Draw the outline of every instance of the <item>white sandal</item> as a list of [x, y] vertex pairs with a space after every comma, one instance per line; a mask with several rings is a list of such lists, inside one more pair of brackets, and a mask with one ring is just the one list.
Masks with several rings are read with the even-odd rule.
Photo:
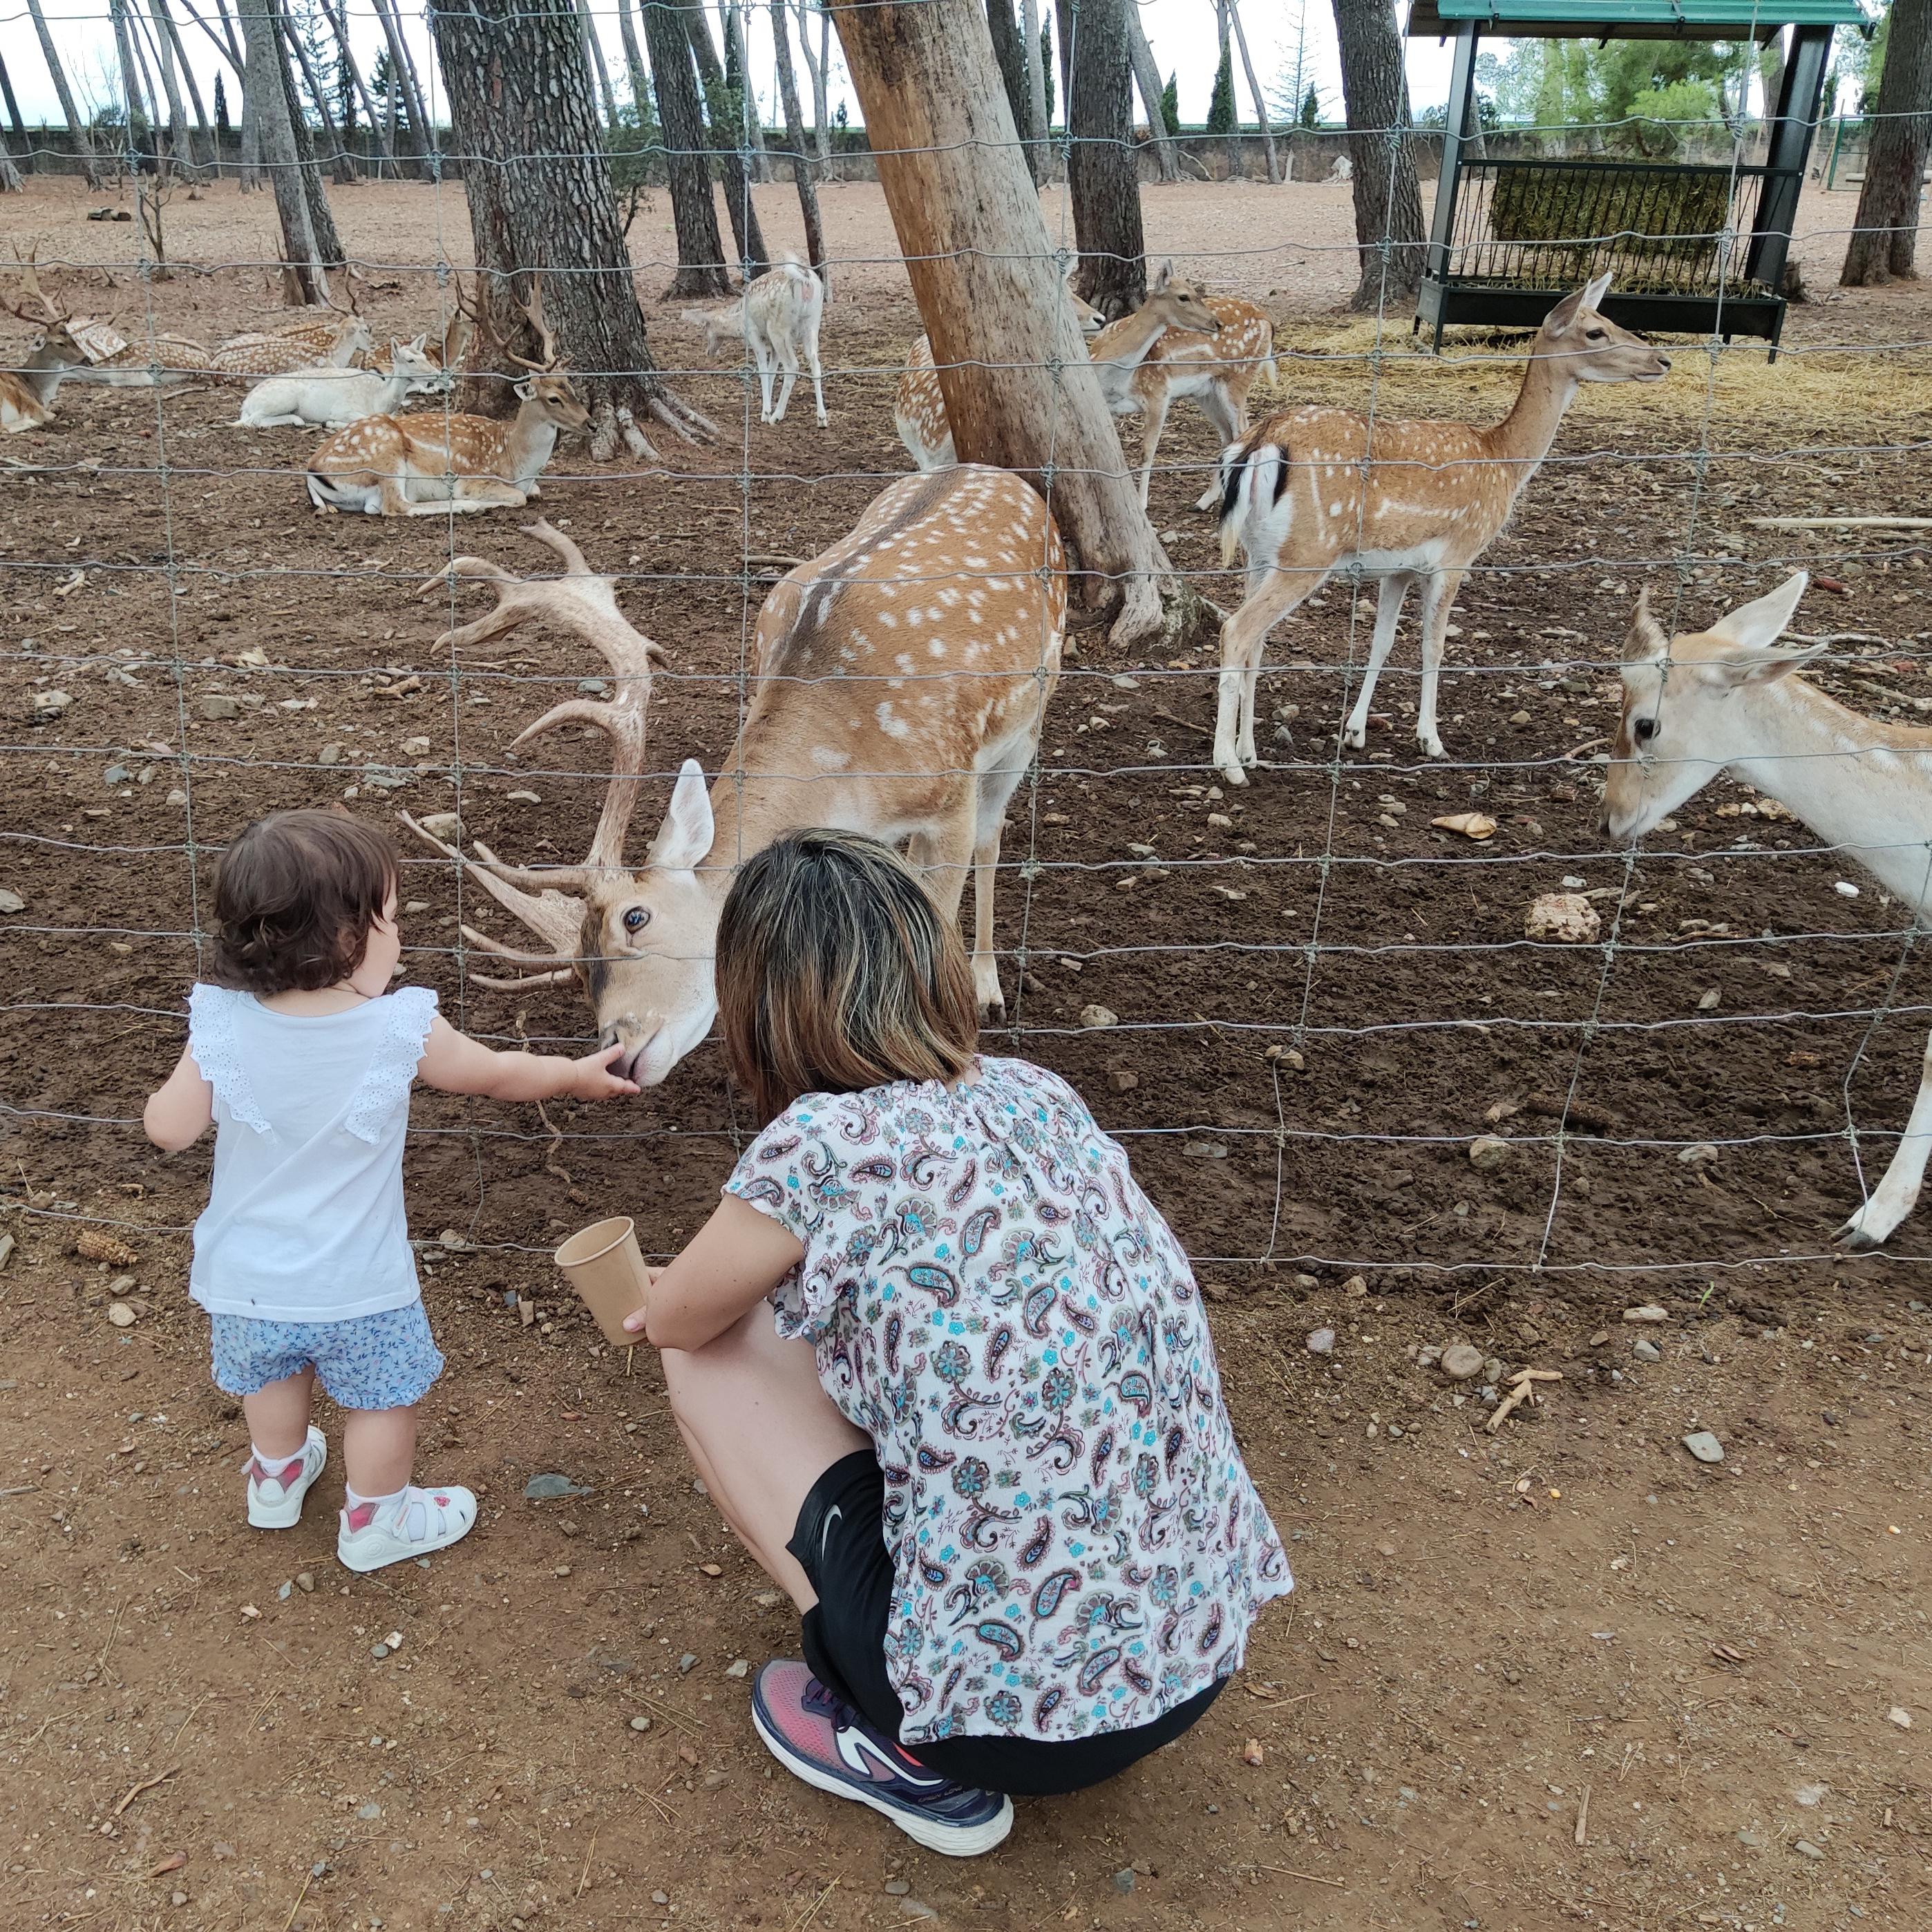
[[347, 1568], [364, 1573], [431, 1553], [460, 1540], [474, 1526], [477, 1502], [472, 1492], [462, 1486], [444, 1485], [428, 1489], [410, 1484], [392, 1502], [376, 1508], [364, 1523], [352, 1528], [350, 1510], [342, 1511], [338, 1543], [338, 1559]]

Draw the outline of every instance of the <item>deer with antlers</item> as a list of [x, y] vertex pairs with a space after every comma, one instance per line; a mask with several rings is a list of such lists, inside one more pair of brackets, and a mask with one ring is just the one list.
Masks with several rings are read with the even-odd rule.
[[[1089, 352], [1110, 407], [1116, 416], [1132, 416], [1142, 409], [1132, 388], [1138, 369], [1168, 330], [1184, 331], [1204, 340], [1222, 326], [1197, 288], [1174, 274], [1171, 262], [1162, 266], [1142, 308], [1110, 325], [1072, 290], [1070, 283], [1078, 260], [1068, 263], [1062, 285], [1089, 340]], [[896, 397], [895, 423], [902, 441], [921, 471], [931, 473], [956, 461], [953, 437], [928, 337], [920, 336], [913, 346]]]
[[541, 493], [538, 479], [552, 454], [560, 433], [588, 426], [590, 415], [560, 368], [554, 334], [543, 317], [539, 285], [524, 309], [542, 344], [542, 362], [513, 356], [508, 358], [534, 372], [515, 388], [519, 408], [508, 421], [472, 414], [367, 416], [328, 436], [309, 460], [306, 484], [316, 508], [387, 516], [422, 516], [522, 506]]
[[1379, 581], [1378, 614], [1360, 691], [1341, 737], [1350, 749], [1365, 746], [1372, 697], [1408, 590], [1420, 586], [1422, 638], [1417, 740], [1427, 758], [1445, 755], [1436, 728], [1437, 682], [1450, 617], [1465, 574], [1503, 528], [1520, 494], [1544, 460], [1580, 382], [1662, 380], [1670, 358], [1598, 311], [1611, 279], [1606, 274], [1555, 304], [1532, 340], [1516, 404], [1504, 421], [1489, 428], [1447, 422], [1377, 418], [1327, 406], [1305, 408], [1271, 416], [1222, 454], [1220, 539], [1224, 565], [1240, 550], [1246, 557], [1246, 597], [1222, 626], [1214, 761], [1227, 784], [1242, 784], [1257, 760], [1253, 739], [1256, 686], [1267, 633], [1338, 570], [1354, 569]]
[[[1827, 844], [1856, 860], [1922, 923], [1932, 911], [1932, 729], [1882, 724], [1850, 710], [1793, 674], [1821, 657], [1826, 646], [1796, 650], [1777, 648], [1808, 582], [1802, 572], [1766, 596], [1730, 611], [1703, 632], [1672, 636], [1653, 619], [1646, 592], [1639, 600], [1625, 644], [1622, 712], [1606, 778], [1601, 826], [1619, 844], [1634, 844], [1722, 772], [1729, 772], [1784, 804]], [[1868, 1250], [1886, 1243], [1916, 1205], [1932, 1150], [1932, 1043], [1928, 1043], [1911, 1114], [1882, 1178], [1835, 1237], [1849, 1250]]]
[[538, 614], [560, 621], [598, 648], [614, 674], [610, 699], [567, 698], [525, 730], [518, 745], [568, 722], [592, 724], [610, 737], [614, 767], [584, 865], [543, 870], [507, 866], [479, 842], [473, 862], [404, 820], [539, 938], [542, 951], [519, 949], [465, 927], [470, 943], [535, 974], [493, 986], [582, 980], [595, 1010], [601, 1039], [626, 1048], [616, 1066], [643, 1085], [656, 1084], [706, 1036], [716, 1012], [712, 960], [718, 922], [735, 865], [788, 830], [826, 825], [906, 843], [941, 904], [956, 916], [969, 868], [975, 878], [974, 982], [983, 1010], [1004, 1010], [993, 943], [994, 884], [1005, 812], [1037, 748], [1041, 723], [1058, 677], [1068, 590], [1059, 536], [1039, 495], [1008, 472], [971, 465], [896, 482], [873, 501], [848, 537], [782, 579], [760, 608], [753, 641], [754, 686], [739, 735], [708, 795], [700, 765], [686, 760], [640, 870], [626, 864], [625, 836], [640, 790], [654, 647], [621, 616], [610, 580], [592, 574], [573, 543], [541, 524], [532, 532], [566, 560], [562, 579], [524, 580], [476, 558], [454, 560], [451, 573], [493, 584], [496, 609], [442, 640], [454, 648], [498, 638]]

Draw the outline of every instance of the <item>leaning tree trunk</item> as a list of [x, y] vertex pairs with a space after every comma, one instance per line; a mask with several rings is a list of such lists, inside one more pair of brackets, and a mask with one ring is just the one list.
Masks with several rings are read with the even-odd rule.
[[255, 130], [259, 160], [275, 196], [283, 240], [284, 292], [288, 301], [298, 306], [326, 303], [331, 296], [326, 272], [326, 259], [314, 230], [310, 200], [305, 188], [288, 105], [286, 68], [281, 56], [279, 0], [249, 0], [242, 10], [242, 24], [247, 51], [244, 81], [248, 118]]
[[[1024, 34], [1014, 11], [1014, 0], [987, 0], [987, 14], [991, 37], [1016, 126], [1027, 127], [1030, 83]], [[1036, 184], [1042, 178], [1043, 151], [1029, 146], [1026, 150], [1029, 168]]]
[[[34, 151], [3, 57], [0, 58], [0, 95], [3, 95], [9, 118], [28, 171], [34, 166]], [[6, 155], [4, 167], [0, 167], [0, 188], [10, 192], [23, 192], [25, 184], [9, 152]]]
[[292, 37], [284, 8], [286, 0], [249, 0], [280, 17], [281, 32], [276, 38], [275, 50], [284, 104], [297, 164], [296, 178], [308, 203], [310, 227], [324, 268], [342, 267], [346, 258], [334, 222], [310, 134], [296, 86], [289, 51]]
[[1274, 134], [1268, 117], [1265, 98], [1251, 58], [1238, 8], [1238, 0], [1228, 0], [1228, 10], [1234, 40], [1252, 100], [1262, 140], [1267, 177], [1270, 184], [1278, 184], [1282, 181], [1281, 164]]
[[391, 146], [394, 148], [394, 107], [400, 90], [402, 106], [408, 118], [414, 152], [422, 161], [425, 172], [433, 172], [434, 136], [415, 67], [401, 33], [399, 20], [392, 0], [374, 0], [382, 25], [390, 63], [389, 98], [392, 116]]
[[603, 49], [597, 32], [589, 0], [576, 0], [586, 52], [602, 104], [605, 125], [614, 129], [618, 125], [616, 98]]
[[716, 153], [741, 270], [747, 282], [764, 272], [769, 262], [742, 151], [744, 138], [742, 128], [734, 128], [730, 92], [702, 6], [688, 4], [684, 14], [691, 48], [703, 87], [705, 115], [710, 136], [707, 146]]
[[679, 0], [644, 0], [642, 16], [666, 158], [678, 252], [678, 272], [665, 292], [665, 298], [722, 297], [730, 292], [710, 177], [704, 157], [705, 137], [691, 45], [678, 10]]
[[1024, 128], [1028, 167], [1036, 185], [1051, 175], [1052, 162], [1048, 145], [1051, 128], [1046, 104], [1046, 77], [1042, 49], [1042, 25], [1037, 0], [1022, 0], [1022, 26], [1028, 79], [1028, 107], [1026, 118], [1019, 124]]
[[392, 147], [352, 49], [348, 26], [346, 0], [322, 0], [322, 10], [335, 42], [338, 62], [349, 78], [382, 163], [393, 164], [394, 158]]
[[1022, 156], [983, 11], [968, 4], [935, 6], [926, 0], [832, 0], [832, 10], [875, 154], [880, 179], [932, 346], [960, 458], [1017, 470], [1040, 489], [1089, 584], [1118, 593], [1115, 642], [1144, 643], [1162, 627], [1162, 590], [1172, 574], [1126, 470], [1112, 417], [1069, 306], [1064, 300], [1039, 199]]
[[219, 141], [208, 119], [191, 62], [188, 59], [177, 24], [165, 0], [150, 0], [158, 26], [166, 38], [168, 51], [165, 62], [171, 70], [178, 74], [184, 86], [194, 114], [196, 132], [208, 154], [209, 170], [218, 176], [220, 158]]
[[81, 161], [88, 187], [98, 189], [102, 185], [102, 172], [86, 121], [79, 112], [40, 0], [27, 0], [28, 10], [34, 24], [75, 154]]
[[638, 36], [632, 0], [619, 0], [619, 20], [621, 40], [625, 56], [628, 80], [637, 127], [640, 131], [651, 125], [653, 118], [646, 71]]
[[131, 168], [134, 164], [132, 158], [139, 152], [138, 139], [143, 132], [159, 145], [135, 54], [127, 10], [127, 0], [109, 0], [110, 17], [116, 52], [124, 119], [123, 136]]
[[537, 360], [541, 347], [524, 310], [536, 300], [536, 272], [542, 272], [541, 310], [592, 413], [592, 454], [613, 454], [620, 437], [638, 454], [650, 453], [632, 418], [655, 416], [686, 436], [713, 427], [669, 392], [650, 352], [617, 208], [574, 0], [433, 0], [428, 13], [458, 150], [466, 158], [465, 181], [478, 290], [479, 315], [464, 404], [505, 413], [514, 404], [511, 381], [524, 372], [502, 366], [510, 355]]
[[[137, 8], [131, 14], [130, 26], [139, 40], [152, 94], [154, 76], [158, 72], [160, 84], [159, 98], [166, 102], [168, 150], [177, 166], [184, 162], [191, 174], [194, 172], [197, 160], [173, 61], [172, 48], [158, 22], [145, 18]], [[152, 54], [154, 66], [146, 68], [147, 56]]]
[[778, 81], [794, 182], [798, 193], [810, 264], [820, 276], [828, 301], [832, 292], [820, 214], [800, 99], [790, 56], [789, 10], [785, 0], [770, 0]]
[[1126, 10], [1129, 51], [1137, 86], [1147, 112], [1151, 140], [1155, 152], [1160, 180], [1166, 184], [1177, 182], [1180, 178], [1178, 152], [1163, 112], [1164, 86], [1140, 18], [1138, 5], [1130, 4]]
[[1840, 279], [1845, 286], [1864, 286], [1916, 276], [1915, 254], [1928, 145], [1932, 145], [1932, 0], [1894, 0], [1876, 106], [1876, 122], [1869, 143], [1863, 184]]
[[723, 9], [728, 46], [740, 76], [741, 130], [752, 158], [753, 177], [760, 184], [769, 184], [772, 178], [770, 160], [764, 144], [762, 117], [758, 108], [755, 88], [752, 84], [743, 20], [735, 0], [730, 0]]
[[[330, 152], [330, 178], [338, 185], [352, 185], [359, 178], [353, 160], [328, 106], [327, 98], [303, 40], [286, 13], [283, 21], [286, 50], [300, 67], [304, 83], [321, 119], [325, 142]], [[304, 131], [307, 132], [298, 96], [295, 98], [296, 112]]]
[[[813, 135], [817, 154], [822, 170], [830, 158], [830, 140], [827, 109], [826, 66], [829, 62], [829, 44], [825, 39], [830, 25], [822, 11], [806, 4], [806, 0], [797, 0], [800, 42], [811, 80], [814, 106]], [[815, 17], [821, 34], [821, 52], [814, 54], [812, 43], [812, 27]]]
[[1059, 0], [1059, 16], [1071, 89], [1067, 106], [1069, 188], [1082, 260], [1076, 286], [1090, 304], [1112, 320], [1138, 308], [1146, 296], [1144, 243], [1132, 122], [1132, 85], [1125, 14], [1135, 0]]
[[1400, 39], [1391, 0], [1334, 0], [1353, 172], [1352, 185], [1361, 277], [1349, 306], [1362, 311], [1413, 298], [1420, 287], [1424, 261], [1424, 234]]

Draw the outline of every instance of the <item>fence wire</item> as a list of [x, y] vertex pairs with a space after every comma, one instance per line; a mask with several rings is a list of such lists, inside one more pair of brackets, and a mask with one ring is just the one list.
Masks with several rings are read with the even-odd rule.
[[[1766, 541], [1748, 558], [1726, 526], [1750, 514], [1836, 513], [1897, 477], [1900, 501], [1922, 500], [1923, 405], [1888, 413], [1892, 435], [1780, 427], [1779, 376], [1828, 368], [1852, 386], [1924, 368], [1932, 328], [1907, 310], [1877, 334], [1808, 316], [1802, 339], [1762, 347], [1724, 340], [1722, 309], [1739, 236], [1672, 238], [1709, 248], [1718, 326], [1672, 347], [1696, 410], [1574, 416], [1518, 506], [1520, 535], [1468, 573], [1444, 683], [1448, 756], [1346, 751], [1336, 728], [1360, 691], [1372, 568], [1338, 572], [1271, 639], [1256, 704], [1264, 750], [1249, 787], [1228, 787], [1207, 756], [1219, 660], [1210, 638], [1132, 662], [1077, 633], [1034, 758], [1008, 813], [995, 929], [1007, 1016], [984, 1039], [1063, 1067], [1134, 1153], [1204, 1265], [1429, 1275], [1718, 1276], [1832, 1258], [1817, 1217], [1753, 1191], [1802, 1170], [1849, 1211], [1904, 1125], [1902, 1082], [1853, 1085], [1882, 1028], [1903, 1042], [1932, 1010], [1914, 997], [1917, 908], [1895, 904], [1857, 869], [1858, 852], [1811, 836], [1764, 795], [1722, 779], [1639, 849], [1547, 840], [1544, 806], [1584, 804], [1600, 785], [1616, 704], [1614, 653], [1639, 585], [1672, 632], [1705, 628], [1788, 570], [1822, 562], [1870, 590], [1812, 674], [1856, 705], [1931, 712], [1924, 531]], [[308, 454], [298, 437], [275, 460], [208, 459], [216, 424], [193, 388], [105, 390], [91, 427], [150, 417], [151, 460], [43, 454], [0, 470], [15, 632], [0, 766], [16, 802], [0, 875], [11, 937], [0, 1106], [11, 1147], [0, 1210], [22, 1218], [178, 1237], [191, 1200], [190, 1166], [157, 1186], [137, 1114], [184, 1033], [184, 997], [209, 939], [205, 884], [226, 841], [260, 811], [338, 798], [386, 826], [400, 803], [527, 865], [571, 863], [586, 844], [606, 775], [542, 754], [512, 756], [516, 729], [605, 668], [520, 637], [480, 663], [451, 644], [476, 602], [447, 571], [433, 602], [412, 596], [428, 574], [388, 523], [265, 532], [269, 556], [207, 507], [232, 492], [286, 507]], [[760, 680], [754, 623], [776, 532], [814, 555], [844, 535], [868, 497], [908, 472], [892, 445], [889, 393], [918, 324], [893, 250], [838, 251], [824, 322], [831, 428], [764, 430], [744, 358], [666, 364], [673, 386], [712, 397], [738, 384], [734, 448], [583, 461], [564, 449], [544, 473], [543, 509], [616, 584], [637, 627], [672, 650], [656, 674], [646, 820], [667, 799], [682, 759], [721, 768]], [[410, 1130], [412, 1230], [430, 1246], [458, 1230], [467, 1251], [537, 1256], [558, 1232], [532, 1196], [629, 1206], [694, 1148], [710, 1181], [743, 1145], [748, 1125], [711, 1048], [634, 1106], [524, 1114], [423, 1098]], [[1363, 502], [1384, 423], [1412, 416], [1495, 422], [1470, 379], [1526, 366], [1522, 338], [1457, 338], [1424, 358], [1384, 235], [1374, 252], [1380, 286], [1356, 332], [1298, 303], [1298, 266], [1358, 260], [1324, 184], [1213, 184], [1241, 204], [1252, 238], [1178, 251], [1200, 281], [1270, 308], [1277, 374], [1252, 416], [1341, 388], [1367, 424]], [[428, 933], [405, 926], [406, 970], [436, 986], [454, 1022], [494, 1043], [582, 1051], [590, 1018], [574, 991], [486, 992], [491, 961], [460, 935], [481, 908], [462, 866], [406, 846], [403, 897], [449, 910]], [[131, 254], [34, 250], [39, 274], [77, 306], [98, 272], [129, 278], [121, 326], [159, 353], [191, 282], [231, 290], [279, 271], [246, 246], [164, 264], [138, 224]], [[446, 142], [420, 192], [431, 212], [430, 259], [351, 244], [364, 278], [415, 278], [397, 326], [431, 324], [470, 270], [462, 170]], [[130, 741], [39, 706], [70, 685], [133, 709], [135, 693], [166, 693], [172, 738]], [[203, 700], [271, 730], [313, 722], [367, 744], [311, 756], [208, 742]], [[1216, 472], [1211, 449], [1163, 453], [1154, 526], [1195, 552], [1213, 522], [1184, 507]], [[521, 518], [445, 518], [440, 552], [538, 574]], [[1529, 940], [1520, 912], [1536, 892], [1589, 891], [1601, 935], [1580, 947]], [[230, 599], [275, 631], [324, 631], [333, 646], [238, 657], [221, 607]], [[1042, 202], [1051, 254], [1077, 256], [1073, 137]], [[1770, 1004], [1661, 1001], [1747, 964], [1775, 978]], [[1204, 596], [1232, 610], [1247, 572], [1190, 554], [1178, 567]], [[1506, 836], [1472, 844], [1418, 823], [1488, 808]], [[127, 638], [105, 605], [159, 590], [164, 620]], [[730, 568], [640, 555], [730, 532]], [[1799, 238], [1814, 252], [1853, 232], [1811, 196]], [[439, 705], [448, 757], [388, 748]], [[1045, 430], [1049, 510], [1069, 471], [1058, 405]], [[82, 761], [108, 760], [102, 806], [69, 808]], [[1358, 163], [1396, 170], [1404, 136], [1358, 134]], [[1634, 930], [1670, 899], [1742, 909]], [[1610, 508], [1616, 491], [1682, 495], [1681, 513]], [[688, 348], [674, 310], [647, 308], [654, 344]], [[678, 268], [640, 248], [632, 273], [646, 290]], [[1774, 1059], [1835, 1094], [1791, 1100]], [[1729, 187], [1751, 165], [1742, 123], [1730, 128]], [[500, 820], [513, 793], [532, 799], [519, 834]], [[1399, 746], [1406, 702], [1371, 718]]]

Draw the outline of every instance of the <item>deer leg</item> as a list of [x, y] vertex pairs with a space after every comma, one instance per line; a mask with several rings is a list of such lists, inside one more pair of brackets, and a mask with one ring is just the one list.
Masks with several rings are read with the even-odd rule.
[[1166, 393], [1156, 391], [1150, 398], [1143, 418], [1142, 457], [1139, 494], [1142, 506], [1145, 509], [1149, 500], [1150, 482], [1159, 444], [1162, 434], [1168, 409], [1168, 401]]
[[1342, 743], [1348, 748], [1357, 750], [1365, 748], [1372, 698], [1378, 675], [1392, 646], [1403, 602], [1416, 578], [1410, 573], [1393, 573], [1379, 579], [1377, 612], [1368, 662], [1364, 670], [1360, 689], [1342, 734]]
[[1417, 726], [1418, 741], [1426, 757], [1441, 759], [1445, 754], [1436, 728], [1438, 680], [1446, 640], [1447, 625], [1465, 573], [1459, 570], [1432, 573], [1423, 580], [1422, 598], [1421, 682]]
[[761, 396], [760, 421], [768, 424], [774, 421], [772, 387], [773, 360], [770, 345], [760, 338], [754, 338], [751, 344], [758, 371]]
[[418, 514], [420, 510], [436, 507], [418, 504], [408, 496], [404, 476], [394, 472], [381, 476], [377, 480], [379, 494], [375, 508], [379, 515], [406, 517]]
[[1922, 1082], [1903, 1136], [1882, 1180], [1858, 1210], [1836, 1232], [1835, 1242], [1848, 1250], [1860, 1252], [1883, 1245], [1911, 1212], [1918, 1198], [1932, 1148], [1932, 1042], [1928, 1042], [1923, 1064]]
[[[1247, 426], [1245, 409], [1222, 382], [1217, 382], [1199, 399], [1202, 410], [1216, 430], [1222, 448], [1244, 436]], [[1194, 506], [1197, 511], [1206, 512], [1217, 508], [1221, 500], [1222, 486], [1218, 474], [1214, 477]]]
[[806, 356], [810, 369], [814, 397], [815, 421], [819, 428], [826, 427], [829, 420], [823, 397], [821, 374], [816, 331], [806, 343]]
[[797, 379], [799, 366], [796, 348], [788, 346], [784, 353], [778, 358], [780, 379], [776, 405], [772, 419], [776, 422], [783, 419], [787, 412], [790, 396]]
[[976, 1002], [982, 1016], [1004, 1016], [1005, 1006], [994, 946], [994, 910], [998, 868], [1005, 818], [1012, 799], [1036, 748], [1036, 739], [1030, 737], [1019, 748], [1021, 761], [1010, 766], [997, 765], [980, 777], [973, 861], [975, 898], [975, 922], [972, 964]]
[[1219, 678], [1214, 762], [1228, 784], [1244, 785], [1247, 781], [1237, 752], [1238, 728], [1244, 698], [1250, 711], [1249, 740], [1252, 744], [1252, 676], [1256, 679], [1268, 630], [1320, 586], [1332, 566], [1323, 564], [1298, 568], [1286, 566], [1268, 572], [1223, 624], [1220, 634], [1222, 667]]

